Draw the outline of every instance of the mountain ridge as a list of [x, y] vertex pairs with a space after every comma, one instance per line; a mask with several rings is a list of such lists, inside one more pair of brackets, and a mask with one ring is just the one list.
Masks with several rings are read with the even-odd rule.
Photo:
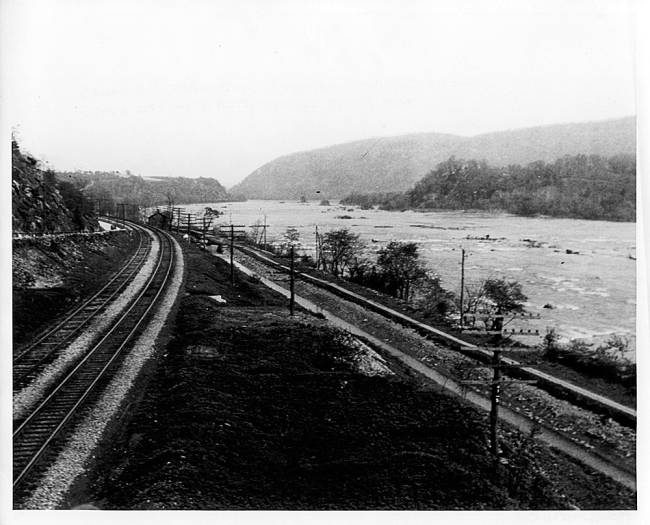
[[248, 198], [261, 198], [274, 199], [308, 197], [339, 198], [353, 192], [380, 192], [403, 191], [423, 177], [439, 163], [453, 156], [470, 159], [485, 160], [496, 165], [523, 164], [538, 160], [551, 161], [566, 155], [585, 153], [609, 156], [621, 153], [634, 153], [636, 149], [636, 117], [628, 116], [617, 119], [537, 126], [463, 136], [445, 133], [425, 132], [361, 139], [282, 155], [262, 165], [230, 189], [230, 193], [242, 195]]

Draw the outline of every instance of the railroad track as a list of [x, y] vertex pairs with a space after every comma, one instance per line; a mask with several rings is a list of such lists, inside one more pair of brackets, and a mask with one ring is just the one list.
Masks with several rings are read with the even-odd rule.
[[101, 289], [67, 315], [64, 319], [37, 336], [27, 345], [17, 350], [13, 358], [13, 388], [14, 392], [26, 385], [44, 366], [55, 358], [60, 350], [76, 336], [95, 318], [104, 311], [107, 305], [121, 293], [129, 284], [147, 259], [151, 249], [151, 237], [144, 229], [136, 225], [129, 225], [130, 229], [138, 234], [138, 247], [133, 255], [113, 276]]
[[[480, 391], [468, 390], [455, 381], [453, 373], [445, 372], [445, 366], [440, 373], [421, 359], [429, 350], [411, 352], [411, 348], [417, 348], [420, 344], [415, 337], [406, 332], [396, 335], [388, 323], [383, 329], [373, 317], [378, 314], [371, 308], [365, 308], [361, 302], [344, 300], [326, 287], [321, 288], [318, 282], [304, 280], [296, 291], [296, 301], [306, 309], [323, 315], [335, 325], [361, 337], [396, 360], [476, 405], [487, 410], [491, 409], [489, 399]], [[634, 461], [616, 454], [611, 454], [573, 438], [563, 428], [557, 429], [552, 420], [546, 422], [511, 403], [511, 398], [500, 407], [500, 417], [526, 433], [537, 432], [540, 440], [617, 481], [627, 487], [636, 490], [636, 477]], [[262, 258], [252, 256], [250, 247], [241, 248], [235, 264], [245, 273], [258, 276], [271, 288], [288, 297], [290, 293], [286, 288], [277, 283], [278, 271], [284, 272], [285, 268], [261, 253]], [[459, 355], [449, 343], [448, 355]], [[507, 397], [508, 392], [504, 391], [501, 396]], [[447, 359], [441, 353], [441, 360]], [[227, 257], [221, 256], [227, 263]]]
[[13, 476], [14, 498], [18, 499], [26, 494], [37, 482], [38, 476], [62, 448], [66, 437], [73, 429], [79, 415], [101, 392], [122, 360], [130, 343], [134, 341], [146, 326], [146, 322], [170, 278], [175, 262], [174, 242], [170, 235], [158, 230], [156, 234], [160, 240], [161, 247], [154, 271], [137, 297], [120, 317], [86, 355], [30, 413], [20, 421], [14, 421], [13, 444]]
[[[636, 410], [546, 373], [522, 365], [518, 362], [507, 357], [502, 359], [504, 364], [514, 366], [510, 373], [529, 380], [535, 380], [538, 387], [558, 398], [567, 400], [588, 410], [610, 417], [631, 428], [636, 428]], [[491, 362], [491, 353], [445, 332], [418, 321], [410, 317], [330, 282], [297, 271], [297, 276], [307, 284], [324, 290], [379, 314], [393, 321], [413, 329], [428, 338], [441, 343], [445, 346], [459, 351], [472, 358], [482, 362]], [[268, 255], [248, 246], [236, 246], [245, 257], [253, 257], [255, 261], [283, 272], [288, 272], [289, 268], [270, 259]]]

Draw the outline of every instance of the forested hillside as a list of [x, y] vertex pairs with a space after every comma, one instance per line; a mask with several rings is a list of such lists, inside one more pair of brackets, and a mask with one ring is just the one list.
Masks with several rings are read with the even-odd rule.
[[154, 179], [146, 179], [141, 176], [131, 174], [127, 171], [126, 175], [122, 175], [116, 172], [103, 172], [77, 171], [75, 172], [58, 172], [57, 177], [61, 180], [68, 181], [83, 189], [84, 194], [90, 198], [116, 202], [133, 204], [147, 207], [171, 203], [178, 204], [207, 203], [229, 199], [228, 194], [225, 189], [215, 178], [195, 178], [173, 177]]
[[256, 170], [231, 190], [248, 198], [273, 199], [298, 198], [304, 195], [307, 199], [340, 198], [351, 193], [386, 192], [406, 191], [437, 164], [452, 156], [460, 158], [484, 160], [495, 166], [522, 165], [537, 161], [551, 162], [566, 155], [598, 155], [606, 157], [621, 154], [636, 154], [636, 121], [634, 116], [615, 120], [546, 126], [489, 133], [468, 137], [434, 133], [426, 133], [367, 139], [284, 156], [269, 162]]
[[619, 155], [607, 158], [595, 155], [564, 156], [550, 163], [540, 161], [527, 164], [497, 167], [482, 161], [457, 159], [453, 157], [439, 164], [411, 189], [403, 193], [381, 194], [351, 194], [341, 203], [365, 206], [379, 205], [383, 209], [466, 209], [501, 210], [520, 215], [546, 215], [560, 217], [622, 221], [635, 221], [636, 211], [636, 164], [634, 155]]

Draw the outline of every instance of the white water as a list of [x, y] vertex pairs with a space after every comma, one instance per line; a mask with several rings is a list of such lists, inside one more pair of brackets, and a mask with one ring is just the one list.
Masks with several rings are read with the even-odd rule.
[[[524, 292], [528, 297], [527, 311], [541, 314], [541, 320], [514, 321], [507, 328], [539, 329], [543, 334], [547, 327], [554, 327], [563, 338], [580, 338], [599, 342], [614, 333], [629, 337], [633, 349], [635, 340], [636, 262], [628, 256], [635, 256], [635, 223], [548, 218], [527, 218], [510, 215], [479, 212], [390, 212], [338, 206], [319, 206], [318, 201], [305, 203], [270, 201], [249, 201], [211, 205], [226, 214], [219, 219], [224, 223], [252, 225], [266, 214], [268, 243], [280, 237], [290, 225], [299, 229], [305, 251], [313, 250], [316, 225], [321, 232], [336, 228], [346, 227], [360, 234], [370, 252], [375, 252], [391, 240], [418, 241], [423, 260], [440, 276], [443, 286], [458, 293], [460, 282], [460, 249], [466, 248], [466, 281], [471, 285], [489, 276], [516, 280], [522, 283]], [[188, 211], [201, 211], [204, 205], [188, 205]], [[524, 238], [541, 243], [541, 247], [533, 247]], [[536, 342], [536, 338], [525, 338], [530, 343]], [[353, 219], [336, 218], [346, 214]], [[579, 254], [567, 254], [565, 250], [571, 250]], [[546, 304], [552, 305], [553, 309], [542, 308]], [[477, 240], [488, 235], [490, 240]]]

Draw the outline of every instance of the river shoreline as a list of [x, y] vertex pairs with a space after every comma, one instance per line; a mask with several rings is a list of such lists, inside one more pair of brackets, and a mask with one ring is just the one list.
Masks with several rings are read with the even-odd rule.
[[[232, 222], [249, 226], [266, 221], [268, 242], [280, 238], [288, 226], [295, 227], [300, 233], [302, 253], [313, 254], [316, 228], [321, 232], [346, 227], [362, 236], [369, 259], [390, 240], [404, 240], [418, 242], [423, 262], [441, 278], [442, 286], [457, 293], [459, 289], [461, 247], [466, 250], [466, 284], [471, 287], [489, 276], [520, 281], [528, 298], [526, 309], [541, 316], [539, 320], [513, 323], [509, 328], [546, 332], [547, 328], [555, 328], [562, 343], [572, 339], [583, 339], [596, 347], [615, 334], [629, 339], [628, 359], [635, 360], [636, 304], [636, 261], [628, 256], [636, 250], [635, 223], [548, 218], [532, 218], [482, 211], [391, 212], [342, 206], [331, 200], [330, 206], [320, 206], [319, 202], [259, 201], [216, 203], [214, 207], [225, 214], [216, 222], [226, 224]], [[187, 205], [187, 212], [201, 212], [206, 205]], [[523, 343], [532, 344], [529, 337]]]

